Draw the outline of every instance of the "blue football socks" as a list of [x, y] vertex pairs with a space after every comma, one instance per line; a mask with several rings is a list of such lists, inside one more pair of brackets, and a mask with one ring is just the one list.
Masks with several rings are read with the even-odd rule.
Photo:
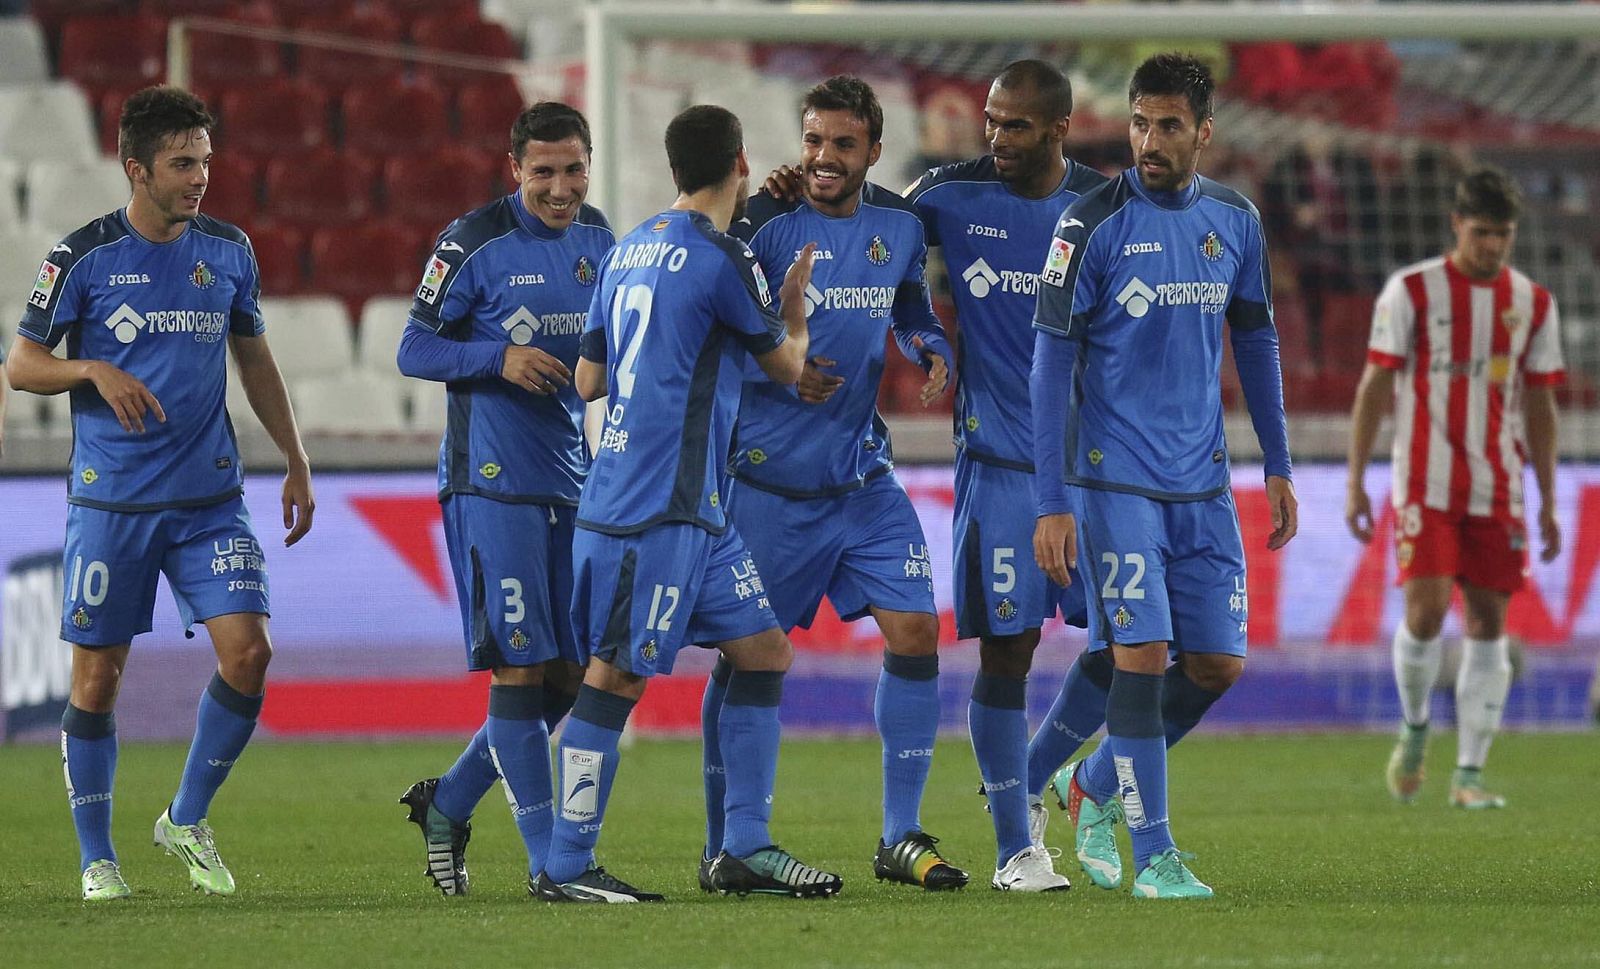
[[980, 672], [975, 680], [968, 710], [970, 735], [995, 829], [998, 852], [996, 868], [1030, 845], [1027, 790], [1024, 784], [1027, 764], [1027, 723], [1025, 707], [1026, 679], [988, 675]]
[[883, 823], [882, 838], [885, 844], [895, 844], [911, 832], [920, 830], [920, 803], [930, 767], [939, 721], [938, 656], [900, 656], [886, 651], [876, 691], [874, 713], [883, 748]]
[[723, 844], [726, 781], [721, 749], [719, 724], [733, 666], [724, 658], [719, 658], [707, 682], [701, 708], [702, 748], [702, 768], [706, 816], [706, 837], [703, 850], [706, 858], [714, 858]]
[[744, 858], [773, 844], [769, 828], [780, 740], [779, 705], [781, 700], [783, 673], [774, 671], [734, 671], [730, 675], [719, 719], [718, 740], [725, 772], [724, 825], [722, 848], [735, 857]]
[[112, 793], [118, 750], [114, 713], [89, 713], [69, 703], [62, 720], [64, 771], [67, 783], [70, 808], [80, 847], [80, 870], [99, 860], [118, 860], [111, 843]]
[[460, 824], [468, 821], [479, 803], [499, 776], [491, 757], [487, 720], [475, 734], [455, 763], [440, 779], [434, 794], [433, 807], [446, 817]]
[[194, 825], [207, 816], [212, 799], [249, 741], [257, 722], [265, 695], [245, 695], [226, 683], [218, 672], [214, 674], [199, 702], [196, 729], [177, 794], [171, 804], [169, 816], [173, 824]]
[[1107, 714], [1108, 746], [1114, 767], [1117, 789], [1133, 843], [1136, 873], [1142, 871], [1151, 857], [1174, 847], [1168, 828], [1166, 757], [1166, 740], [1161, 713], [1163, 676], [1134, 673], [1118, 669], [1114, 675], [1108, 698]]
[[548, 734], [542, 707], [543, 686], [491, 685], [486, 729], [494, 764], [504, 782], [516, 826], [523, 840], [528, 855], [531, 875], [542, 871], [549, 848], [553, 819], [552, 802], [553, 798]]
[[1085, 650], [1070, 668], [1045, 720], [1033, 737], [1028, 748], [1028, 792], [1035, 796], [1042, 796], [1051, 776], [1077, 752], [1104, 724], [1107, 697], [1114, 667], [1108, 650], [1091, 651]]
[[594, 852], [618, 764], [618, 744], [635, 701], [624, 697], [583, 685], [562, 734], [559, 750], [560, 783], [550, 850], [545, 863], [544, 873], [559, 884], [572, 881], [594, 864]]

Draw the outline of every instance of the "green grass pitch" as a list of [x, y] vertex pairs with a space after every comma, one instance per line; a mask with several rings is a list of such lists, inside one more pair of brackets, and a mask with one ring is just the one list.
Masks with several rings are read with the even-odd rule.
[[[480, 807], [469, 855], [474, 894], [457, 900], [438, 897], [422, 875], [421, 840], [394, 799], [411, 781], [446, 768], [459, 748], [443, 743], [261, 743], [249, 750], [212, 811], [220, 846], [239, 882], [236, 898], [205, 898], [189, 891], [181, 865], [150, 846], [150, 827], [174, 788], [185, 750], [177, 745], [124, 745], [119, 770], [114, 829], [133, 900], [91, 907], [79, 902], [76, 858], [57, 751], [48, 747], [0, 748], [0, 966], [147, 966], [674, 967], [893, 966], [1256, 967], [1600, 966], [1600, 838], [1596, 834], [1597, 753], [1594, 735], [1509, 735], [1497, 742], [1490, 776], [1512, 799], [1505, 812], [1471, 815], [1444, 806], [1453, 742], [1436, 738], [1423, 800], [1407, 808], [1390, 803], [1380, 781], [1389, 739], [1364, 735], [1200, 737], [1185, 742], [1172, 756], [1174, 833], [1220, 896], [1210, 902], [1154, 903], [1094, 889], [1069, 857], [1057, 862], [1075, 881], [1070, 893], [1010, 896], [989, 889], [994, 844], [969, 748], [958, 740], [941, 743], [925, 801], [923, 823], [975, 877], [966, 891], [942, 896], [875, 882], [869, 865], [878, 825], [878, 751], [874, 741], [791, 741], [783, 748], [774, 831], [800, 857], [844, 873], [843, 896], [817, 901], [703, 896], [693, 881], [702, 828], [697, 743], [644, 741], [626, 751], [601, 846], [601, 860], [630, 881], [668, 893], [666, 905], [553, 907], [527, 898], [521, 846], [498, 788]], [[1064, 815], [1054, 811], [1048, 842], [1071, 847]]]

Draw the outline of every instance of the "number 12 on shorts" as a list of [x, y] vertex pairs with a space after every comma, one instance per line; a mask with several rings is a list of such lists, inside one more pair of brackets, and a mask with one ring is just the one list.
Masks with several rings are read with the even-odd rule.
[[645, 628], [655, 632], [666, 632], [670, 630], [671, 622], [679, 603], [680, 589], [675, 586], [665, 586], [656, 584], [654, 590], [649, 614]]

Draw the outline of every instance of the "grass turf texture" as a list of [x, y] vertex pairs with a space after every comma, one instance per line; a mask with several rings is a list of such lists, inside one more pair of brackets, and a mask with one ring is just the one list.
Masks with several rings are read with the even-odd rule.
[[[150, 828], [175, 786], [185, 749], [174, 745], [124, 745], [119, 766], [114, 833], [133, 900], [92, 906], [82, 904], [58, 752], [47, 747], [0, 748], [0, 810], [8, 846], [0, 856], [0, 961], [8, 967], [110, 965], [301, 966], [687, 966], [1088, 966], [1093, 967], [1600, 966], [1600, 842], [1593, 820], [1595, 737], [1580, 735], [1505, 736], [1498, 741], [1490, 777], [1512, 800], [1508, 811], [1472, 814], [1445, 807], [1452, 742], [1437, 737], [1421, 802], [1408, 808], [1389, 802], [1380, 775], [1391, 741], [1383, 736], [1193, 737], [1172, 756], [1175, 834], [1219, 897], [1209, 902], [1155, 903], [1093, 888], [1069, 854], [1057, 864], [1074, 879], [1073, 891], [1038, 897], [991, 891], [993, 833], [975, 790], [976, 769], [965, 743], [941, 742], [924, 806], [923, 823], [974, 877], [966, 892], [938, 895], [873, 880], [870, 862], [879, 826], [879, 752], [874, 741], [791, 741], [783, 748], [774, 831], [800, 857], [844, 874], [844, 894], [830, 901], [702, 896], [693, 880], [702, 831], [697, 743], [645, 741], [626, 751], [601, 846], [601, 861], [628, 880], [669, 895], [655, 906], [551, 906], [526, 897], [523, 850], [497, 787], [479, 808], [469, 855], [473, 895], [445, 900], [426, 883], [420, 837], [394, 799], [412, 780], [447, 768], [459, 748], [448, 744], [258, 744], [249, 750], [212, 811], [219, 844], [240, 885], [236, 898], [205, 898], [190, 891], [181, 864], [150, 845]], [[1065, 815], [1052, 807], [1051, 845], [1072, 845]]]

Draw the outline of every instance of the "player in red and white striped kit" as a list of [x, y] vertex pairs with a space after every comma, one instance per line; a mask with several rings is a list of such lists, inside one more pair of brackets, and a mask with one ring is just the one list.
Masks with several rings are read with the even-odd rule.
[[1456, 243], [1448, 254], [1404, 268], [1390, 277], [1375, 306], [1368, 360], [1353, 406], [1346, 521], [1362, 543], [1373, 538], [1371, 505], [1362, 480], [1386, 400], [1394, 399], [1393, 493], [1397, 558], [1406, 614], [1395, 633], [1392, 655], [1405, 719], [1386, 774], [1391, 795], [1409, 803], [1422, 787], [1430, 692], [1441, 665], [1440, 630], [1458, 582], [1465, 605], [1465, 635], [1456, 691], [1459, 745], [1449, 802], [1468, 809], [1504, 807], [1505, 800], [1482, 786], [1482, 769], [1509, 690], [1511, 671], [1504, 625], [1509, 600], [1528, 572], [1522, 463], [1531, 462], [1540, 497], [1539, 526], [1544, 562], [1558, 555], [1562, 539], [1553, 496], [1557, 425], [1554, 389], [1564, 378], [1557, 308], [1550, 293], [1508, 264], [1522, 201], [1514, 181], [1496, 169], [1473, 170], [1458, 183], [1451, 221]]

